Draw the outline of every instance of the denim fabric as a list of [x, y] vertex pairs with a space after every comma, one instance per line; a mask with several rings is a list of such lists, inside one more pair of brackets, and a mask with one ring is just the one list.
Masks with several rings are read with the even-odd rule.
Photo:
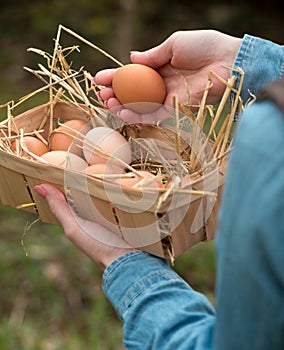
[[[284, 77], [284, 46], [279, 45], [270, 41], [255, 37], [246, 34], [243, 39], [238, 53], [235, 60], [233, 68], [240, 68], [245, 72], [241, 96], [245, 104], [255, 96], [263, 86], [270, 82]], [[237, 83], [239, 83], [240, 77], [238, 73], [238, 79]]]
[[168, 350], [177, 349], [211, 349], [215, 319], [215, 310], [204, 296], [190, 288], [169, 266], [166, 261], [141, 251], [137, 251], [126, 254], [118, 259], [105, 270], [103, 287], [107, 296], [115, 308], [124, 325], [124, 343], [128, 349], [139, 349], [143, 350], [150, 349]]
[[243, 115], [235, 138], [235, 142], [228, 169], [227, 177], [219, 223], [219, 231], [216, 238], [217, 256], [217, 300], [216, 349], [229, 350], [266, 350], [270, 349], [277, 350], [284, 349], [284, 117], [273, 104], [266, 102], [258, 102], [249, 107]]
[[[203, 295], [195, 291], [177, 275], [165, 261], [141, 251], [127, 253], [116, 260], [103, 272], [103, 289], [123, 323], [125, 344], [128, 349], [140, 349], [165, 350], [169, 349], [220, 350], [277, 350], [284, 349], [284, 177], [284, 118], [276, 107], [268, 102], [256, 102], [245, 110], [241, 118], [228, 170], [220, 216], [220, 223], [216, 241], [217, 255], [217, 312]], [[249, 75], [263, 75], [265, 81], [271, 81], [280, 77], [283, 72], [284, 50], [277, 45], [261, 39], [246, 36], [236, 59], [236, 64], [245, 70], [249, 69]], [[251, 77], [246, 77], [245, 88], [252, 87], [256, 92], [263, 84], [263, 79], [257, 82]], [[261, 54], [266, 64], [262, 65]]]

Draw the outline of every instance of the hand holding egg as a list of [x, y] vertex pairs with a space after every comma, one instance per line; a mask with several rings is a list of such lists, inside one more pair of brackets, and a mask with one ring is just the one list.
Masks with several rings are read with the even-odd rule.
[[128, 64], [118, 69], [114, 74], [112, 82], [112, 87], [115, 95], [122, 105], [123, 105], [137, 113], [151, 113], [158, 109], [165, 99], [166, 93], [166, 89], [164, 81], [160, 75], [153, 69], [147, 66], [139, 64]]
[[168, 118], [168, 116], [158, 114], [158, 112], [166, 97], [166, 87], [165, 82], [161, 75], [155, 70], [148, 66], [140, 64], [129, 64], [116, 69], [109, 69], [99, 72], [94, 78], [95, 84], [99, 84], [112, 85], [112, 88], [106, 87], [101, 90], [99, 94], [102, 99], [105, 100], [105, 107], [109, 108], [123, 120], [130, 123], [142, 123], [145, 117], [145, 122], [150, 122]]

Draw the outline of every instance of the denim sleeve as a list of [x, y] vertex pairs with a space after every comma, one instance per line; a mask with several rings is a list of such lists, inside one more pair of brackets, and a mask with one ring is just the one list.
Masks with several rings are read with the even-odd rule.
[[123, 321], [124, 337], [124, 342], [127, 349], [144, 350], [190, 349], [207, 350], [212, 348], [212, 343], [215, 320], [215, 310], [204, 295], [191, 289], [185, 281], [179, 277], [165, 261], [142, 251], [135, 251], [124, 255], [113, 262], [105, 271], [103, 277], [103, 288], [106, 295], [114, 307], [118, 316]]
[[[123, 323], [125, 346], [129, 349], [150, 349], [209, 350], [214, 348], [220, 350], [283, 349], [283, 311], [284, 261], [283, 256], [284, 198], [283, 194], [284, 134], [280, 112], [273, 106], [265, 104], [260, 108], [255, 104], [245, 112], [249, 115], [241, 120], [242, 140], [243, 144], [233, 152], [233, 161], [229, 171], [228, 188], [222, 208], [219, 231], [217, 236], [218, 266], [217, 296], [218, 300], [218, 313], [216, 319], [215, 310], [203, 294], [196, 292], [172, 270], [165, 261], [141, 251], [128, 253], [115, 260], [105, 271], [103, 277], [103, 289]], [[239, 67], [246, 71], [242, 97], [245, 102], [249, 97], [249, 90], [255, 95], [263, 85], [283, 76], [284, 47], [265, 40], [246, 35], [236, 58], [235, 67]], [[278, 201], [275, 191], [282, 193]], [[262, 188], [269, 186], [269, 191], [262, 192]], [[272, 115], [276, 115], [276, 119], [266, 117]], [[274, 280], [269, 279], [272, 272]], [[242, 201], [246, 193], [246, 202]], [[245, 126], [249, 118], [249, 125]]]
[[[256, 95], [263, 86], [273, 81], [284, 77], [284, 47], [268, 40], [252, 36], [246, 34], [243, 39], [239, 50], [235, 60], [233, 68], [241, 68], [245, 74], [241, 96], [245, 104], [253, 95]], [[240, 76], [238, 75], [237, 85], [240, 80]]]
[[263, 350], [271, 349], [276, 350], [284, 349], [284, 151], [284, 117], [279, 109], [273, 104], [269, 102], [255, 102], [244, 111], [234, 141], [234, 146], [228, 168], [216, 241], [217, 249], [217, 297], [216, 350], [250, 350], [254, 349]]

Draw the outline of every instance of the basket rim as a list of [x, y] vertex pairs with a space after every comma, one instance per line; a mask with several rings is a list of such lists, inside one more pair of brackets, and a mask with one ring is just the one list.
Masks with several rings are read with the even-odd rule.
[[[122, 206], [120, 192], [125, 196], [136, 201], [141, 198], [141, 191], [133, 188], [123, 188], [118, 184], [103, 180], [90, 175], [82, 174], [76, 171], [68, 170], [54, 165], [37, 162], [33, 160], [27, 159], [0, 149], [0, 165], [16, 172], [21, 173], [25, 176], [29, 176], [41, 180], [59, 185], [64, 185], [64, 176], [66, 170], [68, 173], [68, 177], [74, 185], [74, 189], [89, 193], [92, 196], [98, 196], [102, 199], [107, 200], [107, 196], [103, 192], [111, 191], [116, 201], [114, 204], [118, 203]], [[191, 181], [190, 186], [197, 190], [202, 191], [202, 186], [204, 181], [210, 181], [214, 177], [218, 176], [217, 186], [209, 188], [212, 191], [216, 191], [224, 184], [225, 163], [223, 160], [217, 168]], [[49, 102], [36, 106], [21, 113], [13, 118], [16, 123], [28, 115], [40, 111], [44, 113], [46, 108], [50, 106], [50, 101]], [[85, 105], [83, 105], [83, 111], [74, 103], [66, 101], [58, 101], [54, 107], [63, 105], [63, 109], [71, 107], [80, 110], [80, 116], [86, 115], [88, 111]], [[200, 194], [191, 196], [189, 202], [186, 195], [181, 196], [177, 207], [181, 207], [201, 198], [205, 195]], [[143, 200], [153, 203], [153, 197], [157, 195], [157, 190], [153, 189], [143, 189]], [[173, 197], [173, 193], [170, 193], [167, 200], [160, 206], [159, 211], [163, 212], [168, 206]], [[156, 211], [157, 200], [151, 208], [152, 211]], [[0, 128], [3, 124], [9, 120], [7, 119], [0, 124]], [[159, 196], [163, 194], [164, 191], [160, 191]]]

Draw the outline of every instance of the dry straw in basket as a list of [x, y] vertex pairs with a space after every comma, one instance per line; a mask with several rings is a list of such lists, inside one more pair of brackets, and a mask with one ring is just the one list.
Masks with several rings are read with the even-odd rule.
[[[135, 232], [137, 228], [137, 242], [141, 242], [140, 247], [154, 254], [172, 259], [194, 244], [201, 240], [213, 237], [216, 223], [215, 219], [227, 161], [232, 142], [233, 123], [236, 110], [242, 108], [240, 93], [244, 73], [240, 69], [235, 72], [241, 76], [239, 87], [235, 89], [236, 77], [234, 73], [226, 82], [211, 70], [196, 112], [191, 112], [191, 105], [179, 103], [178, 98], [173, 96], [173, 107], [169, 109], [171, 123], [163, 122], [146, 126], [125, 124], [113, 113], [104, 107], [97, 93], [101, 87], [93, 84], [92, 75], [82, 67], [76, 71], [68, 61], [68, 56], [74, 52], [79, 52], [79, 46], [63, 48], [60, 43], [62, 31], [66, 32], [107, 57], [119, 66], [123, 64], [95, 45], [61, 24], [57, 33], [53, 55], [38, 49], [28, 49], [46, 58], [47, 67], [39, 63], [37, 70], [25, 68], [43, 82], [43, 86], [23, 97], [17, 102], [11, 101], [4, 106], [7, 110], [7, 119], [0, 124], [0, 151], [4, 158], [8, 155], [13, 156], [0, 165], [4, 169], [7, 165], [10, 171], [19, 171], [10, 165], [13, 159], [20, 156], [11, 150], [11, 142], [15, 139], [20, 140], [19, 145], [25, 150], [26, 157], [33, 159], [33, 164], [29, 159], [25, 160], [29, 167], [39, 167], [38, 172], [43, 171], [35, 161], [44, 162], [26, 149], [22, 138], [27, 135], [34, 135], [46, 143], [58, 122], [59, 110], [70, 112], [89, 122], [92, 126], [108, 126], [121, 132], [131, 143], [137, 159], [130, 165], [124, 164], [127, 171], [135, 173], [141, 169], [150, 171], [163, 182], [164, 187], [156, 188], [144, 184], [145, 194], [156, 192], [157, 196], [152, 208], [144, 215], [142, 220], [130, 212], [128, 215], [111, 203], [111, 207], [114, 217], [111, 227], [120, 226], [117, 231], [124, 239], [135, 243]], [[182, 222], [172, 231], [169, 222], [172, 215], [164, 215], [169, 206], [168, 202], [178, 193], [183, 203], [190, 195], [190, 206], [198, 201], [204, 206], [212, 197], [217, 204], [212, 210], [212, 214], [196, 234], [188, 234], [187, 222]], [[14, 116], [16, 109], [36, 95], [48, 91], [48, 102], [43, 108], [39, 107], [40, 118], [31, 110], [31, 114], [36, 122], [35, 127], [22, 125], [21, 120], [27, 116]], [[207, 105], [207, 96], [212, 86], [212, 76], [225, 85], [225, 91], [218, 106]], [[143, 221], [145, 217], [158, 222], [155, 227], [155, 242], [143, 241], [143, 237], [149, 235], [136, 227], [137, 222]], [[161, 138], [166, 145], [171, 145], [178, 156], [174, 160], [170, 160], [161, 153], [156, 141]], [[117, 175], [90, 176], [88, 182], [99, 192], [101, 183], [107, 183]], [[12, 206], [22, 209], [35, 208], [38, 213], [43, 213], [38, 197], [37, 202], [17, 203], [13, 202]], [[217, 188], [204, 188], [200, 183], [208, 180], [215, 170], [219, 177]], [[191, 145], [203, 135], [196, 150], [184, 144], [183, 135], [190, 131]], [[8, 198], [3, 188], [0, 192], [1, 200], [9, 204]], [[54, 174], [58, 185], [60, 174], [50, 169], [50, 174]], [[194, 213], [183, 214], [186, 221], [197, 211], [190, 208]], [[34, 200], [35, 195], [28, 183], [27, 188]], [[30, 181], [30, 174], [24, 174], [25, 183]], [[39, 178], [32, 181], [31, 185], [47, 179]], [[229, 97], [233, 97], [231, 105], [228, 110]], [[208, 145], [211, 153], [210, 157], [206, 156]], [[126, 194], [130, 197], [135, 196], [131, 190]], [[186, 180], [190, 181], [190, 186], [186, 186]], [[111, 186], [111, 191], [117, 191]], [[49, 210], [45, 205], [44, 210]]]

